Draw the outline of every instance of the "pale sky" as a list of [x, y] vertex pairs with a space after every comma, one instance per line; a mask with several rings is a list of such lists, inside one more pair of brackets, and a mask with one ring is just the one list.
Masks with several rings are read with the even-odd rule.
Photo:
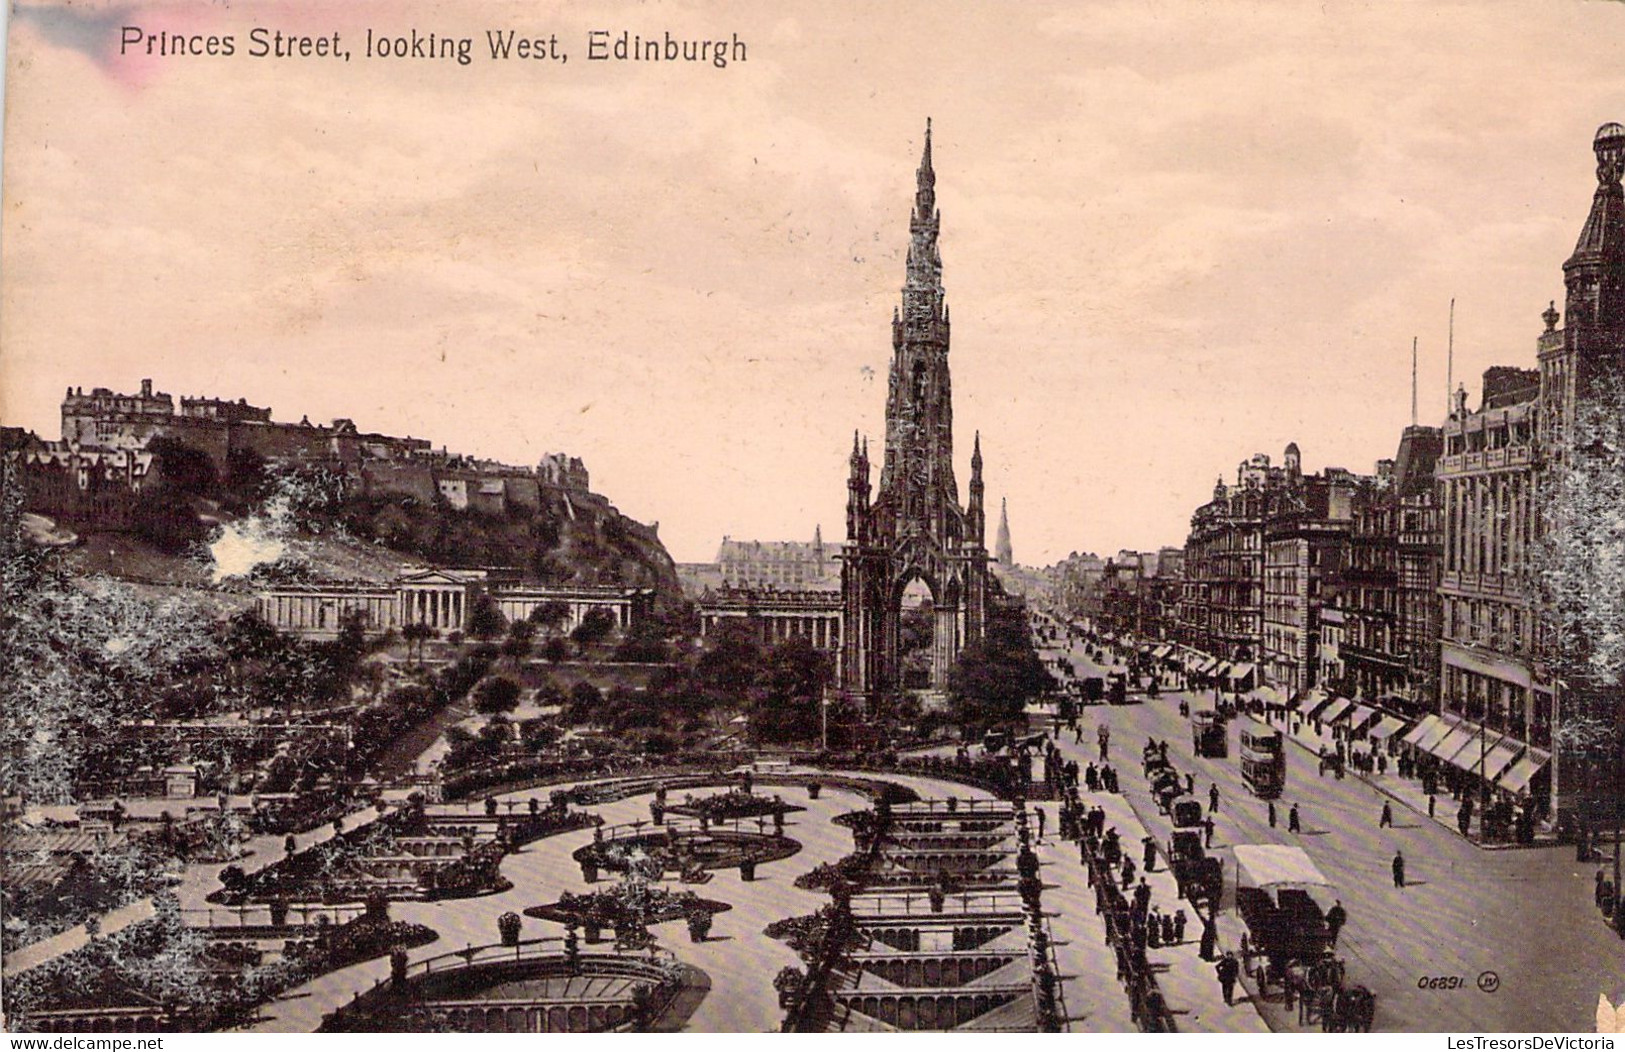
[[[677, 560], [709, 560], [721, 537], [838, 540], [844, 533], [845, 463], [854, 427], [881, 441], [886, 371], [923, 124], [933, 117], [945, 282], [952, 314], [957, 476], [967, 480], [972, 431], [981, 430], [990, 507], [1007, 497], [1018, 561], [1183, 543], [1190, 513], [1245, 456], [1299, 442], [1307, 465], [1370, 470], [1410, 420], [1410, 339], [1420, 336], [1423, 423], [1443, 416], [1448, 301], [1457, 298], [1455, 376], [1473, 390], [1489, 364], [1534, 365], [1534, 342], [1595, 188], [1592, 132], [1625, 114], [1625, 3], [1502, 3], [734, 4], [16, 3], [7, 56], [0, 382], [4, 421], [58, 437], [58, 402], [69, 384], [249, 398], [285, 420], [353, 417], [363, 429], [431, 437], [455, 450], [527, 464], [555, 449], [585, 457], [596, 489], [659, 531]], [[587, 62], [588, 31], [745, 40], [748, 60], [729, 66]], [[474, 36], [474, 62], [364, 58], [368, 30]], [[125, 27], [236, 36], [232, 58], [119, 56]], [[254, 26], [342, 38], [352, 61], [247, 57]], [[569, 62], [493, 62], [482, 52], [487, 28], [558, 36]]]

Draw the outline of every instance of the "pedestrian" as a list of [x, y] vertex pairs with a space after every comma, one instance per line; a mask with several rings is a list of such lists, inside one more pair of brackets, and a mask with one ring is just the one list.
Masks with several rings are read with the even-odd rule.
[[1177, 944], [1182, 944], [1184, 940], [1184, 934], [1187, 922], [1186, 915], [1182, 908], [1176, 910], [1173, 917], [1174, 931], [1174, 942]]
[[1214, 823], [1210, 816], [1203, 819], [1204, 841], [1204, 845], [1207, 849], [1212, 847], [1212, 843], [1214, 828]]
[[1435, 794], [1429, 792], [1428, 799], [1428, 815], [1430, 819], [1435, 817], [1437, 799]]
[[1216, 944], [1216, 931], [1212, 917], [1203, 918], [1203, 929], [1200, 938], [1199, 955], [1202, 960], [1213, 960]]
[[1162, 941], [1165, 946], [1175, 945], [1177, 941], [1175, 920], [1171, 915], [1163, 914], [1161, 918], [1162, 924]]
[[1268, 825], [1272, 828], [1277, 827], [1277, 813], [1275, 804], [1272, 799], [1267, 805], [1268, 821]]
[[1219, 802], [1220, 794], [1216, 783], [1211, 783], [1209, 792], [1210, 812], [1215, 814], [1219, 812]]
[[1045, 811], [1041, 808], [1035, 808], [1038, 830], [1038, 843], [1043, 843], [1044, 839], [1047, 819]]
[[1155, 868], [1156, 846], [1155, 838], [1149, 835], [1143, 838], [1143, 868], [1146, 873], [1152, 873]]
[[1346, 922], [1348, 915], [1338, 899], [1326, 915], [1326, 921], [1330, 944], [1332, 948], [1336, 946], [1340, 930]]
[[1122, 887], [1126, 889], [1130, 887], [1133, 883], [1135, 874], [1135, 867], [1131, 858], [1125, 857], [1122, 862], [1120, 874]]
[[1186, 785], [1186, 795], [1194, 795], [1194, 774], [1190, 772], [1187, 772], [1185, 777]]
[[1223, 994], [1226, 1005], [1234, 1005], [1234, 989], [1239, 973], [1239, 966], [1233, 953], [1227, 951], [1216, 964], [1216, 972]]
[[1293, 833], [1297, 833], [1301, 832], [1301, 827], [1299, 807], [1297, 803], [1294, 803], [1289, 811], [1288, 824], [1289, 832]]
[[1383, 804], [1379, 821], [1379, 828], [1393, 827], [1393, 816], [1390, 803], [1386, 801]]
[[1392, 862], [1392, 871], [1394, 886], [1401, 889], [1406, 887], [1405, 862], [1402, 852], [1396, 852]]

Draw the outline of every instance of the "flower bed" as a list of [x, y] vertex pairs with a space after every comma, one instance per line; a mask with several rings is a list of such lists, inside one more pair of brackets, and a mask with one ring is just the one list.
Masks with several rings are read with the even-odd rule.
[[776, 797], [764, 797], [741, 789], [696, 799], [685, 799], [682, 803], [669, 805], [665, 809], [668, 813], [703, 819], [714, 822], [728, 821], [770, 815], [783, 815], [806, 810], [801, 807], [788, 804]]
[[525, 909], [525, 915], [567, 925], [618, 930], [631, 926], [643, 926], [686, 918], [699, 914], [709, 916], [732, 909], [728, 903], [700, 898], [692, 892], [675, 892], [649, 886], [638, 881], [629, 881], [614, 887], [585, 894], [564, 893], [557, 902]]

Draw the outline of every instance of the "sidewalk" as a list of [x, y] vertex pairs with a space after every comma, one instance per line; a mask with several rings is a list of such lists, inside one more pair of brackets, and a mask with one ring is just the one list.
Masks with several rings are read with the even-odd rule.
[[1138, 1027], [1132, 1020], [1129, 1000], [1121, 984], [1112, 980], [1118, 966], [1113, 948], [1107, 944], [1104, 918], [1096, 913], [1085, 866], [1080, 862], [1076, 844], [1049, 836], [1035, 848], [1041, 862], [1042, 903], [1049, 922], [1055, 964], [1057, 968], [1062, 1025], [1067, 1032], [1138, 1032]]
[[[1147, 950], [1147, 956], [1164, 999], [1181, 1033], [1268, 1033], [1271, 1029], [1249, 998], [1239, 997], [1233, 1005], [1225, 1006], [1213, 963], [1201, 960], [1199, 953], [1201, 925], [1193, 906], [1178, 897], [1176, 883], [1158, 847], [1159, 868], [1147, 875], [1140, 866], [1142, 839], [1149, 834], [1123, 795], [1082, 791], [1079, 796], [1086, 808], [1097, 804], [1106, 811], [1106, 828], [1116, 827], [1127, 854], [1136, 861], [1137, 877], [1144, 875], [1152, 891], [1152, 905], [1167, 913], [1183, 908], [1188, 919], [1184, 943]], [[1093, 975], [1107, 977], [1115, 974], [1116, 959], [1104, 945], [1104, 922], [1094, 914], [1094, 902], [1075, 844], [1046, 847], [1069, 860], [1058, 867], [1073, 881], [1075, 899], [1065, 899], [1054, 891], [1045, 891], [1046, 902], [1066, 903], [1064, 916], [1055, 920], [1057, 934], [1082, 920], [1090, 926], [1088, 937], [1106, 953]], [[1221, 924], [1219, 949], [1239, 945], [1239, 934], [1228, 936]], [[1109, 985], [1121, 995], [1121, 988], [1103, 977], [1101, 986]], [[1128, 1013], [1125, 995], [1123, 1013]], [[1063, 988], [1068, 998], [1072, 989]]]
[[[1501, 850], [1529, 847], [1548, 847], [1555, 843], [1555, 839], [1538, 835], [1533, 845], [1504, 842], [1485, 843], [1470, 837], [1462, 837], [1457, 821], [1461, 804], [1447, 792], [1436, 794], [1435, 815], [1428, 815], [1428, 795], [1422, 791], [1420, 780], [1399, 776], [1394, 760], [1390, 757], [1387, 774], [1358, 772], [1351, 767], [1346, 768], [1345, 778], [1356, 778], [1411, 810], [1420, 818], [1431, 821], [1476, 847], [1486, 850]], [[1247, 718], [1268, 729], [1282, 731], [1284, 736], [1309, 752], [1317, 766], [1319, 753], [1322, 746], [1335, 750], [1336, 743], [1329, 729], [1317, 732], [1312, 721], [1305, 721], [1296, 733], [1291, 730], [1292, 719], [1288, 717], [1284, 725], [1267, 721], [1250, 713], [1245, 713]], [[1335, 779], [1336, 775], [1329, 770], [1322, 777]], [[1476, 815], [1473, 828], [1479, 827]]]

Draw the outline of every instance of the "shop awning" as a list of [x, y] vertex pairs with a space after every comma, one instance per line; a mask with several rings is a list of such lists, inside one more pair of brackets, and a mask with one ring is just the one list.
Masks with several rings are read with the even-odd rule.
[[1452, 727], [1449, 732], [1430, 745], [1422, 746], [1425, 750], [1439, 759], [1447, 762], [1470, 742], [1476, 742], [1475, 729], [1469, 726], [1456, 725]]
[[1531, 747], [1526, 754], [1496, 780], [1496, 784], [1501, 788], [1513, 793], [1518, 793], [1526, 790], [1534, 776], [1550, 761], [1550, 755]]
[[1465, 771], [1475, 771], [1482, 759], [1487, 759], [1491, 751], [1499, 744], [1503, 737], [1500, 733], [1488, 730], [1480, 730], [1470, 735], [1466, 743], [1446, 758], [1452, 765]]
[[1323, 694], [1318, 695], [1311, 694], [1299, 708], [1306, 718], [1313, 719], [1320, 718], [1323, 713], [1328, 710], [1332, 703], [1339, 699]]
[[1232, 666], [1229, 662], [1221, 662], [1208, 674], [1216, 678], [1221, 678], [1227, 675]]
[[1340, 697], [1335, 697], [1313, 717], [1325, 722], [1334, 722], [1354, 705], [1350, 700]]
[[1426, 749], [1429, 745], [1437, 742], [1450, 732], [1453, 725], [1445, 721], [1439, 716], [1430, 714], [1425, 717], [1405, 735], [1404, 742], [1419, 749]]
[[1253, 674], [1254, 666], [1250, 663], [1240, 662], [1231, 666], [1228, 675], [1233, 681], [1241, 681], [1245, 680]]
[[1152, 656], [1160, 660], [1166, 658], [1172, 652], [1173, 648], [1171, 644], [1163, 644], [1154, 650]]
[[1348, 718], [1349, 727], [1351, 731], [1357, 732], [1376, 715], [1376, 711], [1368, 706], [1356, 703], [1353, 708]]
[[1384, 715], [1378, 723], [1367, 732], [1372, 739], [1381, 740], [1388, 738], [1404, 729], [1406, 725], [1405, 721], [1397, 716], [1389, 715]]
[[1524, 748], [1523, 743], [1512, 737], [1506, 737], [1493, 745], [1483, 756], [1468, 756], [1469, 762], [1466, 768], [1470, 773], [1493, 781], [1507, 770]]
[[1282, 693], [1276, 688], [1267, 684], [1256, 687], [1250, 694], [1253, 698], [1267, 705], [1280, 706], [1286, 702]]

